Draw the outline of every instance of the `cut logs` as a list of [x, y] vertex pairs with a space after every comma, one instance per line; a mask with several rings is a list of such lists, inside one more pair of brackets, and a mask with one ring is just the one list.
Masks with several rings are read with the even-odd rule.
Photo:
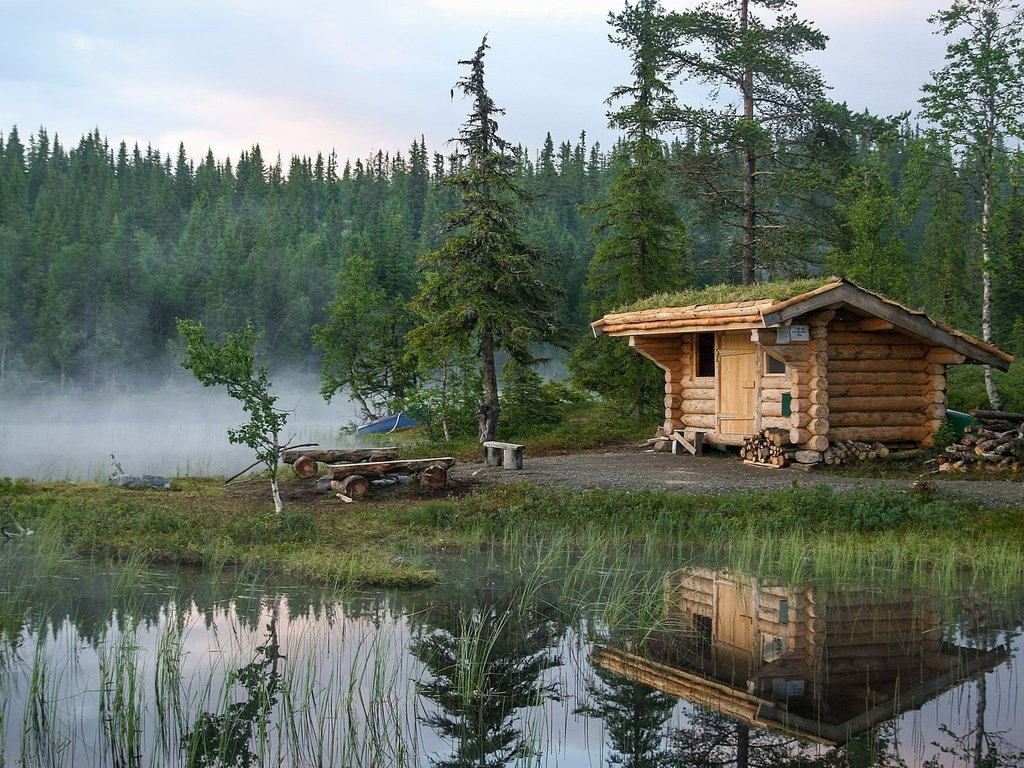
[[880, 442], [869, 443], [860, 441], [848, 440], [833, 440], [823, 454], [823, 460], [826, 465], [838, 466], [855, 462], [872, 461], [877, 459], [886, 458], [889, 454], [889, 448], [884, 444]]
[[977, 423], [968, 426], [958, 442], [945, 448], [937, 458], [939, 471], [967, 471], [973, 468], [1019, 472], [1024, 465], [1024, 414], [1020, 413], [985, 410], [975, 410], [971, 414]]
[[784, 467], [791, 461], [796, 460], [797, 449], [790, 444], [790, 429], [768, 428], [745, 440], [740, 449], [740, 456], [746, 461], [756, 464], [778, 467]]
[[321, 449], [314, 447], [306, 447], [285, 450], [282, 455], [282, 462], [290, 464], [298, 477], [302, 479], [310, 479], [316, 477], [318, 470], [319, 463], [333, 464], [351, 462], [378, 462], [396, 459], [398, 455], [398, 447], [386, 447], [353, 449]]
[[332, 489], [351, 500], [356, 500], [366, 495], [373, 477], [373, 485], [388, 478], [396, 479], [396, 475], [413, 476], [421, 486], [434, 489], [443, 488], [447, 483], [448, 469], [455, 464], [455, 459], [450, 457], [341, 464], [329, 465]]
[[293, 469], [298, 476], [303, 479], [309, 479], [316, 476], [318, 469], [318, 460], [312, 457], [303, 455], [296, 458], [292, 463]]
[[334, 491], [353, 500], [358, 500], [364, 498], [369, 489], [369, 481], [365, 476], [359, 475], [351, 475], [339, 480], [331, 480], [331, 487]]
[[430, 488], [443, 488], [447, 482], [447, 468], [440, 465], [434, 465], [418, 471], [416, 475], [417, 482], [421, 485]]

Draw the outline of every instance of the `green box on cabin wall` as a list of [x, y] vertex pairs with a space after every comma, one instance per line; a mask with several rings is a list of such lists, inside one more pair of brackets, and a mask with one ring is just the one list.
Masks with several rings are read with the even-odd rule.
[[783, 393], [781, 400], [781, 416], [787, 417], [792, 415], [792, 397], [791, 393]]

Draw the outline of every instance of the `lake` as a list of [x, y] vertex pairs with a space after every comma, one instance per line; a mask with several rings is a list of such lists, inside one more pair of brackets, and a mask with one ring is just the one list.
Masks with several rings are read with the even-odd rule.
[[291, 766], [634, 765], [973, 765], [979, 752], [992, 765], [1020, 765], [1024, 732], [1018, 709], [1024, 693], [1019, 674], [1022, 600], [961, 590], [939, 595], [897, 586], [884, 590], [784, 582], [708, 566], [695, 557], [684, 562], [625, 557], [598, 562], [569, 547], [481, 547], [479, 551], [436, 553], [443, 587], [417, 591], [327, 592], [245, 571], [201, 572], [65, 560], [31, 538], [0, 545], [0, 765], [58, 766], [286, 765]]
[[[126, 394], [58, 394], [20, 399], [0, 398], [0, 477], [22, 477], [37, 480], [97, 481], [107, 479], [118, 464], [125, 474], [175, 476], [232, 476], [254, 461], [252, 449], [228, 442], [227, 431], [248, 421], [239, 403], [229, 398], [223, 388], [206, 389], [193, 379], [177, 378], [162, 389]], [[319, 394], [319, 382], [313, 377], [292, 377], [274, 385], [279, 407], [291, 413], [282, 439], [294, 444], [315, 442], [334, 447], [357, 443], [354, 434], [339, 438], [339, 428], [360, 421], [354, 407], [341, 396], [328, 405]]]

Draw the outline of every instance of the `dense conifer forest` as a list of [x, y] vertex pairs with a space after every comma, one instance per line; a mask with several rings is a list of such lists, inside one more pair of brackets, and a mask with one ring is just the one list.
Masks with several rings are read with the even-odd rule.
[[[273, 367], [317, 372], [342, 342], [330, 333], [365, 320], [364, 339], [391, 337], [373, 346], [382, 355], [404, 346], [407, 309], [423, 282], [423, 256], [443, 248], [445, 219], [460, 203], [450, 180], [465, 170], [465, 156], [412, 138], [408, 147], [375, 151], [367, 157], [265, 157], [258, 145], [238, 157], [189, 157], [183, 149], [129, 146], [95, 130], [69, 143], [42, 127], [27, 135], [13, 125], [0, 138], [0, 391], [10, 393], [73, 388], [131, 389], [178, 368], [183, 345], [175, 330], [176, 317], [197, 320], [215, 337], [242, 327], [248, 319], [260, 334], [260, 354]], [[997, 143], [989, 167], [922, 123], [910, 103], [907, 115], [885, 119], [824, 101], [799, 120], [757, 135], [759, 239], [756, 264], [747, 258], [751, 232], [743, 222], [740, 174], [754, 155], [747, 144], [731, 146], [720, 127], [690, 119], [665, 83], [679, 72], [653, 60], [663, 79], [638, 79], [614, 94], [624, 106], [609, 115], [623, 137], [611, 148], [589, 142], [585, 132], [573, 137], [515, 137], [508, 145], [512, 177], [520, 190], [523, 240], [546, 253], [540, 277], [555, 288], [559, 338], [569, 354], [588, 336], [588, 320], [634, 297], [608, 249], [610, 239], [627, 231], [631, 219], [613, 205], [633, 198], [639, 208], [657, 207], [672, 255], [633, 276], [642, 290], [837, 273], [973, 334], [981, 335], [983, 283], [978, 244], [984, 214], [991, 281], [991, 338], [1009, 352], [1019, 352], [1024, 334], [1024, 156], [1012, 142]], [[619, 44], [642, 64], [644, 31], [627, 23], [659, 9], [645, 1], [618, 16]], [[374, 371], [423, 379], [423, 371], [402, 374], [400, 361], [363, 360]], [[629, 110], [654, 94], [662, 99], [663, 112]], [[983, 211], [981, 189], [987, 183], [997, 204]]]

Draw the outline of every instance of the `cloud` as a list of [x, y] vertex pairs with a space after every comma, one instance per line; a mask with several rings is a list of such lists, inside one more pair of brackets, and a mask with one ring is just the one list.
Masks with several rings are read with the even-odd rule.
[[542, 19], [555, 18], [605, 16], [607, 11], [602, 4], [588, 0], [426, 0], [426, 5], [450, 14], [465, 17], [492, 19], [525, 18], [538, 18]]

